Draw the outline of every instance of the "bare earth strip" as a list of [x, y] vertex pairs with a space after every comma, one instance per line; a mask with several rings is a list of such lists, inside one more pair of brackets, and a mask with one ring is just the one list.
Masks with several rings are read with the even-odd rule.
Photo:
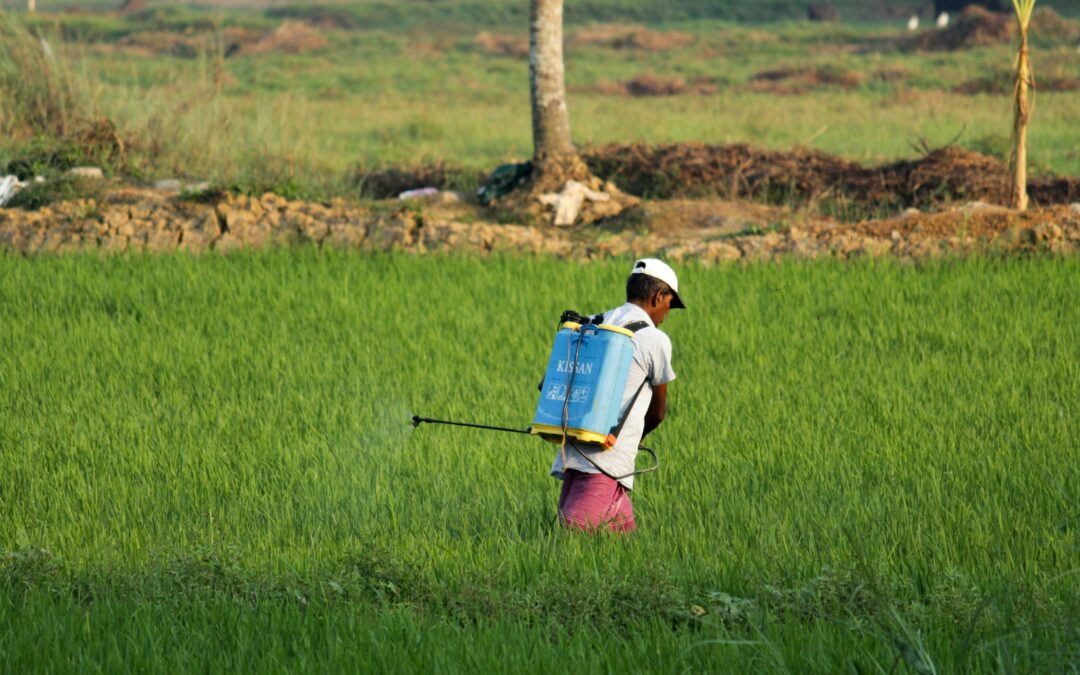
[[425, 253], [463, 252], [483, 255], [498, 251], [583, 258], [660, 254], [675, 260], [696, 259], [705, 262], [832, 257], [842, 259], [889, 256], [914, 259], [988, 251], [1074, 253], [1080, 249], [1080, 206], [1052, 206], [1021, 213], [977, 202], [929, 214], [912, 210], [898, 217], [850, 224], [787, 208], [718, 200], [672, 200], [646, 203], [633, 219], [600, 227], [558, 229], [551, 227], [495, 223], [487, 210], [463, 203], [385, 201], [364, 207], [337, 200], [326, 203], [291, 201], [269, 193], [257, 198], [225, 194], [217, 203], [200, 203], [159, 193], [127, 189], [111, 191], [102, 201], [80, 200], [61, 202], [37, 211], [0, 210], [0, 249], [28, 256], [90, 249], [104, 252], [220, 252], [302, 244], [377, 251], [402, 250]]

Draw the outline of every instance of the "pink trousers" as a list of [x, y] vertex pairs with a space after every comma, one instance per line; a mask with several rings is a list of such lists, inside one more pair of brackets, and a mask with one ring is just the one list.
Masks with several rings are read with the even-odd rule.
[[568, 469], [564, 474], [559, 503], [560, 520], [565, 527], [593, 532], [606, 528], [613, 532], [630, 532], [636, 529], [632, 505], [627, 490], [615, 480], [602, 474], [591, 474]]

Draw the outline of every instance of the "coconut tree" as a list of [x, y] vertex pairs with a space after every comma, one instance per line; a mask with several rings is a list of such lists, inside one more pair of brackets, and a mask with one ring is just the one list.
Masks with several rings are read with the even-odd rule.
[[554, 189], [570, 178], [583, 179], [589, 171], [580, 158], [572, 143], [565, 87], [563, 47], [563, 18], [564, 0], [530, 0], [529, 70], [534, 150], [533, 159], [533, 183], [539, 189]]
[[1031, 93], [1034, 88], [1034, 83], [1028, 49], [1028, 29], [1036, 0], [1013, 0], [1018, 25], [1019, 47], [1015, 63], [1015, 83], [1013, 97], [1014, 118], [1013, 123], [1012, 175], [1013, 181], [1011, 196], [1012, 207], [1021, 210], [1026, 210], [1028, 202], [1026, 169], [1027, 157], [1027, 129], [1031, 114]]

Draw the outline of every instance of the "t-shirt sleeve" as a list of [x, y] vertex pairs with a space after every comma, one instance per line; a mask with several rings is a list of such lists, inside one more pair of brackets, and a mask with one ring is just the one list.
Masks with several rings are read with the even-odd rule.
[[676, 375], [672, 367], [672, 345], [669, 337], [657, 329], [655, 339], [650, 340], [650, 350], [649, 379], [651, 386], [657, 386], [665, 384], [675, 379]]

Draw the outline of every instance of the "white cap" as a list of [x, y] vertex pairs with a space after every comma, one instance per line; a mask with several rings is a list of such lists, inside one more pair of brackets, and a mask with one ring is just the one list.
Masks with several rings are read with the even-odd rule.
[[636, 261], [632, 270], [631, 275], [636, 274], [645, 274], [665, 282], [671, 289], [674, 295], [671, 305], [672, 308], [680, 308], [685, 309], [685, 305], [681, 299], [678, 292], [678, 282], [677, 277], [673, 269], [665, 263], [658, 259], [652, 258], [645, 258]]

